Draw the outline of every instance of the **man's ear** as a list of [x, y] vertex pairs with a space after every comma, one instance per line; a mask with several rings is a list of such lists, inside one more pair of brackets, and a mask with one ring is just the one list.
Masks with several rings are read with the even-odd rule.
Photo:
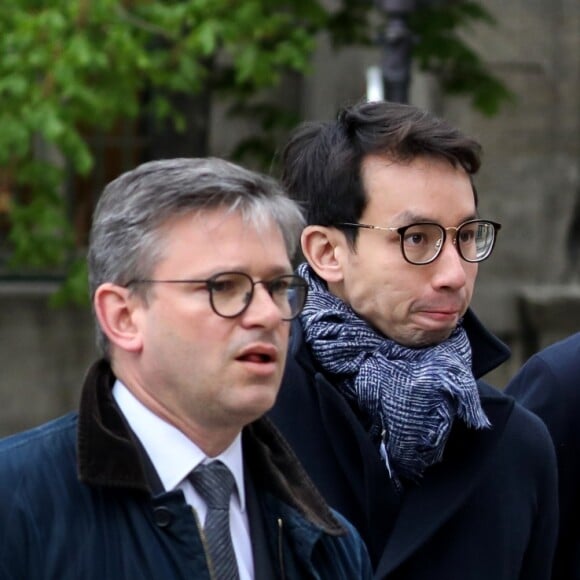
[[143, 307], [143, 301], [131, 293], [129, 289], [110, 283], [105, 283], [97, 288], [94, 298], [94, 308], [97, 320], [102, 330], [113, 344], [126, 351], [135, 352], [140, 350], [142, 344], [140, 330], [135, 318], [136, 307]]
[[341, 257], [348, 250], [344, 234], [337, 229], [324, 226], [312, 225], [307, 227], [302, 231], [301, 240], [302, 251], [309, 264], [320, 277], [328, 283], [336, 283], [342, 281], [343, 277]]

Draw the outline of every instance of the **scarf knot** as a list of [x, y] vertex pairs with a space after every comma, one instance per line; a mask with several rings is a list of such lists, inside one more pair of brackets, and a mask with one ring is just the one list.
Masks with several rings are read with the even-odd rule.
[[309, 291], [306, 305], [300, 316], [306, 340], [314, 356], [342, 393], [359, 411], [371, 437], [382, 436], [389, 467], [395, 479], [404, 478], [415, 481], [420, 478], [426, 468], [440, 461], [454, 420], [457, 416], [471, 428], [488, 428], [490, 424], [482, 408], [476, 383], [471, 368], [471, 349], [465, 330], [459, 324], [448, 339], [436, 345], [422, 348], [405, 347], [380, 334], [356, 314], [349, 305], [328, 291], [325, 284], [306, 263], [298, 267], [298, 273], [308, 281]]

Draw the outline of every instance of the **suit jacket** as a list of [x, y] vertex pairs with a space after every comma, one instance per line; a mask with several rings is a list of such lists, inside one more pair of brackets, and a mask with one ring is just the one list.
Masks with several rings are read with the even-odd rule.
[[554, 561], [553, 576], [554, 580], [580, 580], [580, 530], [578, 525], [577, 514], [580, 507], [580, 431], [577, 426], [580, 415], [580, 332], [570, 337], [552, 345], [530, 358], [505, 389], [526, 407], [538, 415], [546, 424], [552, 436], [557, 453], [559, 481], [560, 519], [559, 537]]
[[[555, 453], [547, 430], [540, 420], [508, 397], [482, 382], [478, 382], [483, 408], [493, 427], [485, 430], [471, 430], [458, 420], [453, 427], [441, 462], [429, 468], [418, 485], [407, 486], [401, 495], [394, 488], [376, 447], [360, 423], [356, 413], [320, 369], [303, 340], [300, 323], [296, 322], [292, 332], [289, 358], [280, 394], [270, 416], [291, 444], [308, 472], [328, 502], [356, 526], [367, 544], [377, 579], [434, 580], [545, 580], [549, 579], [557, 529], [557, 491]], [[472, 345], [474, 374], [479, 378], [510, 356], [507, 347], [483, 328], [470, 311], [464, 321]]]

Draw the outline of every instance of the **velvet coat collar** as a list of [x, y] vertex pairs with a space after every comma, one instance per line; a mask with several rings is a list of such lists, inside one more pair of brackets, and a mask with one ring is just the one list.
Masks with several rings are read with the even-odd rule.
[[[135, 491], [152, 494], [154, 486], [150, 472], [152, 467], [110, 393], [116, 378], [107, 360], [98, 360], [88, 371], [82, 392], [78, 423], [78, 468], [80, 480], [90, 485], [131, 489]], [[342, 535], [346, 531], [338, 521], [306, 473], [287, 443], [268, 418], [261, 418], [244, 428], [242, 437], [245, 467], [251, 474], [257, 489], [268, 492], [296, 509], [309, 521], [331, 535]]]

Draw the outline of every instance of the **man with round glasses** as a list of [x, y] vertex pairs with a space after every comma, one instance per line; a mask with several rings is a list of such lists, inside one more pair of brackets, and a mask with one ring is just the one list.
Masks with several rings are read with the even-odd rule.
[[122, 175], [106, 186], [95, 211], [89, 249], [89, 280], [101, 356], [86, 374], [79, 410], [36, 429], [0, 441], [0, 575], [1, 579], [68, 580], [255, 580], [321, 578], [336, 580], [371, 579], [371, 567], [366, 549], [356, 530], [324, 501], [278, 431], [263, 414], [272, 407], [278, 392], [286, 358], [290, 321], [302, 311], [306, 296], [306, 281], [292, 272], [291, 261], [304, 223], [300, 209], [273, 180], [222, 160], [211, 158], [152, 161]]
[[294, 319], [302, 309], [306, 300], [307, 285], [304, 279], [297, 275], [289, 274], [276, 277], [270, 280], [261, 280], [255, 281], [247, 274], [243, 272], [221, 272], [206, 279], [180, 279], [172, 280], [134, 279], [128, 282], [126, 286], [134, 286], [138, 284], [149, 284], [156, 283], [190, 285], [202, 285], [209, 294], [209, 302], [213, 311], [219, 316], [225, 318], [235, 318], [243, 314], [251, 304], [254, 294], [254, 289], [258, 284], [263, 286], [280, 311], [282, 320], [287, 321]]
[[378, 580], [549, 580], [557, 525], [557, 493], [554, 450], [547, 430], [536, 417], [479, 379], [508, 358], [509, 350], [483, 327], [469, 308], [480, 263], [490, 257], [501, 225], [478, 214], [473, 178], [480, 166], [480, 145], [440, 119], [413, 106], [383, 102], [359, 104], [342, 110], [336, 121], [306, 123], [293, 133], [282, 154], [284, 186], [305, 207], [308, 221], [300, 241], [306, 261], [296, 270], [309, 284], [306, 306], [293, 324], [288, 361], [279, 398], [270, 415], [292, 445], [328, 502], [352, 520], [367, 544]]

